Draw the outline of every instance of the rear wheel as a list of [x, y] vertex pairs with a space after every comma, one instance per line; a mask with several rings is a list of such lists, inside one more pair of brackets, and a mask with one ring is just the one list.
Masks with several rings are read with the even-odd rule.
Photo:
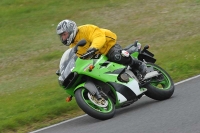
[[109, 119], [113, 117], [115, 113], [115, 107], [112, 101], [108, 98], [107, 100], [103, 98], [100, 100], [98, 100], [92, 95], [90, 93], [87, 89], [83, 88], [81, 88], [77, 90], [76, 89], [75, 96], [77, 103], [82, 110], [89, 115], [97, 119], [104, 120]]
[[145, 95], [153, 99], [158, 100], [164, 100], [169, 98], [173, 95], [175, 87], [174, 88], [174, 84], [169, 74], [163, 69], [157, 65], [156, 65], [152, 63], [147, 63], [147, 67], [154, 67], [152, 68], [160, 74], [161, 75], [152, 78], [149, 84], [146, 84], [145, 87], [147, 88], [147, 92], [146, 90]]

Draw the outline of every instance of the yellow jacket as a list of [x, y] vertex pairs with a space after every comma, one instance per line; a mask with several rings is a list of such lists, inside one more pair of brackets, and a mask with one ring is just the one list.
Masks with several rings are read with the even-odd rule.
[[112, 32], [109, 30], [100, 28], [94, 25], [87, 24], [89, 25], [83, 25], [78, 27], [78, 31], [76, 36], [73, 42], [72, 44], [71, 42], [70, 48], [74, 47], [80, 40], [85, 39], [87, 41], [86, 45], [82, 47], [78, 47], [78, 52], [77, 56], [81, 56], [78, 54], [84, 54], [90, 48], [94, 48], [98, 49], [101, 54], [105, 54], [106, 55], [111, 47], [116, 44], [116, 40], [117, 38], [116, 34]]

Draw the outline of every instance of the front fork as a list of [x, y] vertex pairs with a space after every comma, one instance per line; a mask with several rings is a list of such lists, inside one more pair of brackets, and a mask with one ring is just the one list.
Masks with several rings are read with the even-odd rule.
[[98, 100], [102, 99], [102, 97], [98, 89], [93, 82], [92, 79], [88, 77], [88, 78], [86, 82], [81, 84], [74, 89], [76, 90], [81, 87], [83, 87], [87, 89], [93, 96], [96, 96], [94, 97]]

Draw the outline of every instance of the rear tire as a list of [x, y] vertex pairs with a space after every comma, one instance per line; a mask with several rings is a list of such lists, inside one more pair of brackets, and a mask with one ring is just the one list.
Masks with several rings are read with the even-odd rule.
[[110, 99], [109, 97], [107, 101], [106, 99], [108, 105], [105, 107], [101, 107], [94, 103], [94, 101], [91, 101], [89, 97], [87, 96], [91, 94], [89, 92], [88, 90], [84, 88], [79, 88], [81, 89], [76, 90], [75, 94], [75, 98], [77, 103], [82, 110], [86, 113], [92, 117], [96, 118], [97, 119], [104, 120], [109, 119], [113, 117], [115, 113], [115, 107], [113, 103]]
[[157, 65], [156, 65], [152, 63], [147, 63], [147, 67], [153, 67], [155, 71], [157, 71], [162, 75], [155, 77], [153, 77], [150, 82], [150, 83], [145, 85], [144, 87], [148, 89], [147, 90], [145, 93], [145, 95], [153, 99], [158, 100], [165, 100], [169, 98], [173, 95], [175, 87], [173, 82], [169, 74], [163, 69]]

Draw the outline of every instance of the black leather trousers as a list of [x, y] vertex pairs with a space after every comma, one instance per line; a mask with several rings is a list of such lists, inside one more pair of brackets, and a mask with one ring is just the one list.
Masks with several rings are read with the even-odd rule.
[[107, 56], [109, 61], [125, 65], [131, 65], [132, 63], [132, 59], [129, 55], [129, 57], [126, 57], [122, 56], [121, 51], [122, 51], [122, 47], [118, 44], [115, 44], [108, 52], [106, 56]]

